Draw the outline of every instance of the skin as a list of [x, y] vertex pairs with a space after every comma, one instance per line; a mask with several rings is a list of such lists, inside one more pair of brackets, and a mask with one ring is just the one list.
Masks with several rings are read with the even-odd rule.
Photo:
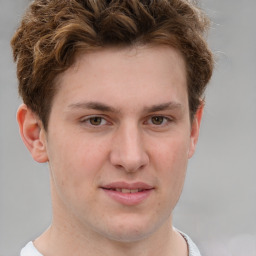
[[[180, 196], [184, 182], [188, 159], [193, 155], [198, 137], [203, 107], [199, 108], [192, 122], [190, 121], [186, 78], [185, 62], [179, 52], [172, 48], [159, 46], [143, 46], [135, 48], [105, 49], [92, 53], [83, 54], [78, 57], [75, 64], [57, 78], [58, 91], [54, 98], [49, 120], [48, 128], [46, 132], [39, 118], [25, 105], [20, 106], [17, 116], [23, 140], [36, 162], [49, 162], [53, 210], [53, 221], [49, 229], [33, 243], [44, 256], [57, 255], [174, 255], [182, 256], [189, 255], [185, 241], [172, 227], [172, 212]], [[105, 193], [101, 186], [118, 181], [130, 183], [144, 182], [153, 188], [149, 196], [138, 205], [125, 205], [114, 200]]]

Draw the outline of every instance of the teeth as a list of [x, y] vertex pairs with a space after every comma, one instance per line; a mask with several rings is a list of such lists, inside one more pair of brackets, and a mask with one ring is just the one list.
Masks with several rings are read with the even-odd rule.
[[131, 193], [131, 190], [127, 189], [122, 189], [122, 191], [120, 192], [125, 193]]
[[118, 191], [116, 192], [129, 193], [136, 193], [143, 190], [138, 189], [124, 189], [118, 188], [114, 190]]
[[109, 190], [120, 192], [123, 193], [136, 193], [144, 191], [144, 189], [132, 189], [118, 188], [112, 188], [110, 189]]

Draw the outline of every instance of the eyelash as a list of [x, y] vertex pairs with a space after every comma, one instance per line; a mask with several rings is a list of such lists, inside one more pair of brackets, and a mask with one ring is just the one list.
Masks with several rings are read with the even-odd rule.
[[[86, 124], [87, 124], [92, 127], [99, 127], [103, 125], [107, 125], [107, 123], [109, 123], [104, 117], [95, 115], [96, 116], [89, 116], [80, 120], [81, 123]], [[96, 125], [98, 124], [92, 124], [93, 119], [96, 120], [94, 119], [98, 119], [96, 118], [100, 119], [100, 124]], [[101, 123], [104, 122], [104, 124]]]
[[[148, 124], [154, 127], [162, 127], [169, 126], [167, 125], [174, 121], [173, 120], [172, 118], [161, 115], [152, 115], [154, 116], [149, 116], [143, 124]], [[90, 127], [99, 128], [106, 125], [110, 125], [111, 123], [108, 121], [107, 121], [105, 117], [94, 115], [96, 116], [89, 116], [80, 120], [81, 123], [90, 126]], [[152, 122], [153, 118], [163, 119], [161, 120], [163, 121], [159, 124], [155, 124]], [[94, 124], [92, 123], [93, 119], [98, 119], [96, 118], [100, 119], [100, 123], [98, 124]]]
[[[150, 125], [154, 126], [155, 127], [164, 127], [171, 123], [173, 120], [172, 118], [161, 115], [153, 115], [155, 116], [151, 116], [147, 119], [147, 123], [151, 122], [150, 123]], [[155, 124], [152, 122], [153, 118], [155, 118], [162, 119], [162, 120], [161, 124]]]

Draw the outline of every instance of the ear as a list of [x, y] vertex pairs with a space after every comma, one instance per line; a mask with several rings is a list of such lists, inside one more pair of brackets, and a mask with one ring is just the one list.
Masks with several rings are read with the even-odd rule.
[[195, 151], [196, 145], [198, 140], [200, 127], [201, 122], [204, 108], [204, 102], [202, 101], [199, 108], [198, 109], [192, 121], [191, 127], [190, 142], [190, 146], [188, 156], [190, 158], [192, 157]]
[[24, 104], [23, 104], [18, 108], [17, 115], [17, 120], [19, 125], [19, 129], [21, 137], [24, 143], [30, 152], [34, 160], [41, 163], [46, 162], [48, 161], [48, 157], [46, 149], [46, 133], [44, 129], [41, 121], [35, 113]]

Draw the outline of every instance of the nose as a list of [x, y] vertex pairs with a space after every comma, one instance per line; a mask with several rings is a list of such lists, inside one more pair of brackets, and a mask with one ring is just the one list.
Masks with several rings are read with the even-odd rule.
[[137, 125], [133, 125], [129, 124], [130, 125], [124, 125], [118, 129], [115, 134], [113, 139], [112, 148], [110, 155], [110, 161], [116, 168], [125, 170], [127, 172], [135, 172], [142, 169], [149, 164], [149, 157], [145, 149], [142, 136], [142, 132]]

